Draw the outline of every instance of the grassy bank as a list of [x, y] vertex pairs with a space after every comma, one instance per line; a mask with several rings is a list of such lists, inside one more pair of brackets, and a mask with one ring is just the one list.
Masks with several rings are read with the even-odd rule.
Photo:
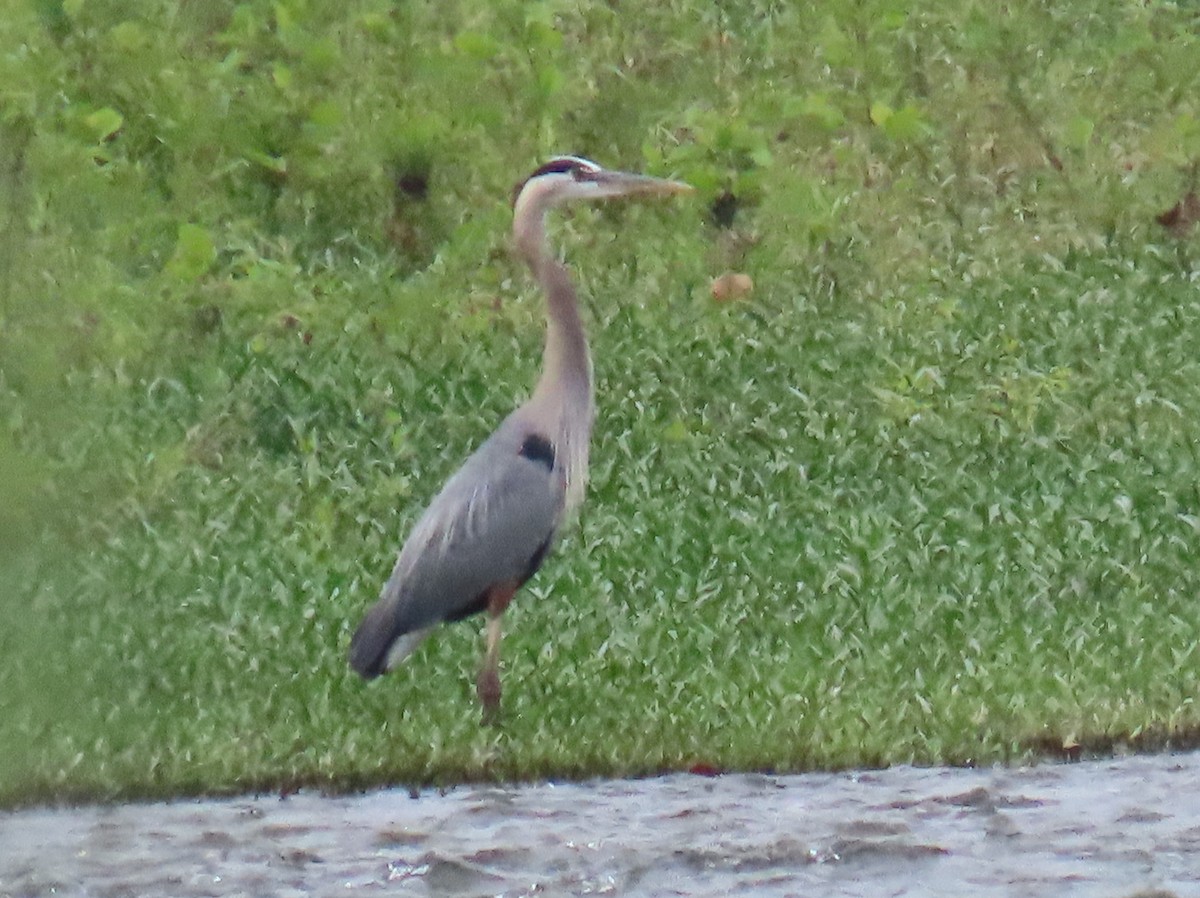
[[[37, 4], [2, 24], [4, 121], [0, 477], [5, 630], [0, 631], [0, 803], [399, 781], [638, 773], [695, 765], [773, 769], [1009, 760], [1051, 747], [1188, 744], [1197, 734], [1200, 300], [1186, 214], [1169, 230], [1155, 220], [1193, 189], [1200, 152], [1196, 19], [1164, 3], [1094, 15], [1079, 6], [934, 4], [918, 15], [897, 4], [523, 4], [411, 6], [277, 4]], [[421, 507], [536, 377], [541, 302], [507, 252], [507, 188], [545, 154], [565, 150], [695, 182], [694, 201], [574, 212], [554, 228], [579, 281], [593, 335], [599, 411], [588, 505], [507, 617], [505, 727], [481, 731], [471, 688], [481, 640], [473, 624], [445, 629], [395, 675], [366, 687], [346, 669], [345, 645]], [[753, 275], [752, 298], [715, 304], [708, 282], [726, 269]]]

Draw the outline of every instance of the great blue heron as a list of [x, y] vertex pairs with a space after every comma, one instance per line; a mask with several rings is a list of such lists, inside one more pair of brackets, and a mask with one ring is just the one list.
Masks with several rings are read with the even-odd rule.
[[552, 255], [545, 241], [545, 215], [551, 208], [567, 201], [688, 192], [692, 188], [681, 182], [607, 170], [583, 158], [562, 155], [537, 168], [518, 189], [514, 204], [513, 232], [516, 250], [528, 264], [546, 296], [547, 324], [542, 373], [530, 399], [508, 416], [445, 485], [413, 529], [380, 596], [354, 633], [350, 648], [350, 665], [367, 680], [394, 668], [415, 649], [437, 624], [456, 621], [487, 611], [486, 648], [476, 687], [485, 722], [495, 720], [500, 701], [499, 654], [502, 615], [516, 592], [541, 565], [567, 512], [582, 501], [587, 473], [588, 445], [594, 414], [591, 358], [567, 268]]

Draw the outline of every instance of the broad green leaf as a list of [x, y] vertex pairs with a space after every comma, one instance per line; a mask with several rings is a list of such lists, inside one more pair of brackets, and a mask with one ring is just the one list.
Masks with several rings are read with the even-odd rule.
[[132, 21], [126, 21], [115, 26], [109, 32], [109, 38], [115, 47], [123, 51], [130, 52], [141, 50], [149, 43], [149, 35], [144, 27], [139, 23]]
[[887, 4], [881, 4], [882, 8], [876, 8], [873, 12], [876, 17], [875, 27], [882, 30], [894, 31], [903, 27], [907, 22], [912, 10], [911, 4], [904, 2], [895, 2]]
[[553, 64], [539, 66], [537, 70], [537, 82], [540, 93], [545, 97], [553, 96], [560, 90], [565, 80], [561, 71]]
[[344, 117], [341, 107], [332, 101], [326, 100], [318, 103], [310, 110], [308, 118], [309, 123], [322, 130], [331, 130], [336, 128], [342, 121]]
[[216, 257], [215, 245], [207, 229], [191, 223], [185, 223], [180, 226], [174, 253], [167, 265], [167, 270], [181, 280], [194, 280], [207, 273]]
[[1068, 123], [1065, 135], [1066, 142], [1071, 148], [1082, 149], [1090, 142], [1096, 124], [1089, 118], [1082, 116], [1077, 116]]
[[94, 111], [86, 116], [84, 120], [87, 127], [94, 136], [97, 142], [103, 142], [118, 132], [122, 126], [124, 121], [123, 116], [112, 107], [105, 107]]
[[[922, 136], [927, 131], [927, 126], [920, 112], [915, 106], [907, 105], [887, 115], [883, 121], [877, 123], [890, 138], [903, 142], [911, 142]], [[872, 113], [874, 119], [874, 109]]]
[[274, 14], [275, 26], [278, 32], [282, 35], [287, 35], [297, 28], [294, 16], [286, 3], [280, 2], [274, 4]]
[[462, 31], [454, 39], [454, 46], [460, 52], [479, 61], [486, 61], [491, 59], [499, 53], [500, 45], [491, 35], [476, 31]]
[[847, 65], [853, 61], [853, 50], [851, 40], [844, 32], [833, 17], [829, 16], [825, 21], [824, 25], [818, 37], [818, 47], [825, 60], [832, 66], [842, 66]]
[[303, 58], [306, 65], [312, 70], [321, 74], [327, 74], [340, 61], [341, 51], [336, 41], [329, 37], [321, 37], [307, 41], [304, 47]]
[[773, 162], [773, 156], [769, 146], [764, 142], [753, 148], [750, 153], [750, 159], [755, 166], [761, 168], [766, 168], [771, 166]]
[[808, 94], [790, 108], [790, 114], [810, 120], [826, 131], [832, 131], [844, 124], [845, 118], [841, 110], [832, 104], [827, 96], [823, 94]]
[[377, 38], [386, 38], [392, 34], [392, 22], [385, 12], [366, 12], [359, 19], [359, 26], [367, 33]]
[[675, 443], [686, 441], [690, 435], [689, 429], [684, 421], [676, 416], [668, 426], [663, 429], [662, 436], [666, 442]]
[[895, 114], [893, 109], [885, 103], [881, 102], [876, 102], [871, 105], [869, 112], [870, 119], [872, 123], [881, 128], [885, 126], [889, 119]]

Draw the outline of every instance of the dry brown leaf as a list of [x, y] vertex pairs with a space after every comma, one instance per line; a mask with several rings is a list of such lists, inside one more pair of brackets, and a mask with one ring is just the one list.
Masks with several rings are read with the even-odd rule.
[[1175, 237], [1185, 237], [1200, 219], [1200, 198], [1195, 191], [1190, 191], [1170, 209], [1156, 217], [1156, 221], [1171, 232]]
[[754, 286], [751, 278], [748, 274], [733, 272], [726, 272], [713, 280], [711, 287], [711, 293], [716, 302], [727, 302], [745, 298], [751, 294]]

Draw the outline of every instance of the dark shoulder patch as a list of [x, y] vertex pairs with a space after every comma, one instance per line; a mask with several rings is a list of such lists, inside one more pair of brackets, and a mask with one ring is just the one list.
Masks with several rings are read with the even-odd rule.
[[534, 433], [526, 437], [519, 451], [521, 456], [544, 465], [549, 470], [553, 469], [555, 461], [555, 452], [552, 443], [541, 435]]

